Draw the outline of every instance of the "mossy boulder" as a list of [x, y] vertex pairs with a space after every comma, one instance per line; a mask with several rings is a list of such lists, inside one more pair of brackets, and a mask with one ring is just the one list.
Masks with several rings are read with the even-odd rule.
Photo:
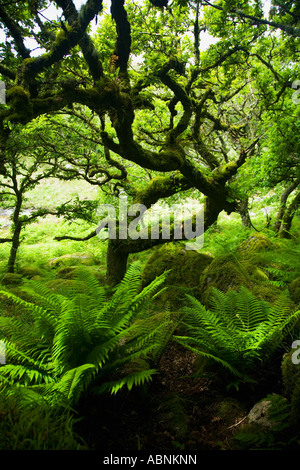
[[254, 233], [256, 234], [251, 234], [248, 238], [241, 243], [237, 249], [238, 252], [241, 256], [250, 255], [256, 252], [272, 249], [273, 245], [272, 241], [265, 235], [260, 233]]
[[282, 294], [282, 290], [278, 287], [273, 285], [267, 284], [262, 283], [264, 282], [259, 282], [254, 284], [253, 284], [250, 289], [253, 294], [259, 299], [264, 300], [271, 304], [274, 304]]
[[208, 267], [203, 272], [200, 277], [199, 287], [202, 301], [207, 304], [209, 298], [213, 287], [225, 293], [229, 290], [239, 290], [241, 286], [250, 287], [251, 283], [249, 274], [245, 268], [234, 255], [231, 254], [227, 255], [222, 255], [212, 261]]
[[20, 268], [19, 267], [18, 273], [23, 277], [28, 278], [26, 279], [31, 279], [37, 276], [43, 277], [42, 276], [42, 272], [39, 268], [32, 266], [24, 266]]
[[289, 286], [289, 290], [291, 298], [295, 304], [296, 304], [300, 303], [300, 277], [297, 277]]
[[213, 258], [209, 255], [191, 250], [185, 250], [185, 245], [178, 243], [168, 243], [156, 249], [146, 264], [142, 274], [142, 288], [151, 283], [155, 278], [168, 270], [171, 271], [167, 274], [165, 286], [168, 288], [160, 294], [157, 299], [157, 306], [167, 306], [174, 310], [179, 309], [186, 300], [186, 293], [197, 297], [198, 291], [199, 277], [206, 267], [212, 262]]
[[73, 279], [76, 275], [77, 270], [78, 272], [78, 267], [76, 266], [65, 266], [61, 268], [56, 272], [56, 278], [69, 279]]
[[13, 286], [20, 285], [22, 282], [22, 276], [21, 274], [13, 273], [6, 273], [1, 280], [1, 283], [6, 286]]
[[[75, 279], [79, 272], [79, 270], [83, 267], [76, 265], [74, 266], [64, 266], [59, 269], [58, 270], [55, 274], [55, 278], [58, 279], [70, 280]], [[99, 267], [97, 266], [91, 265], [93, 266], [84, 266], [84, 269], [88, 271], [98, 280], [100, 284], [104, 285], [105, 283], [105, 271], [99, 269]]]
[[149, 284], [158, 276], [167, 270], [170, 270], [167, 276], [166, 283], [170, 286], [178, 286], [193, 287], [198, 286], [199, 281], [199, 277], [204, 270], [213, 260], [212, 256], [192, 250], [186, 250], [184, 244], [168, 243], [158, 248], [149, 259], [143, 271], [142, 278], [142, 283], [143, 287]]
[[55, 268], [62, 266], [71, 266], [80, 264], [85, 266], [97, 264], [97, 261], [93, 255], [88, 253], [71, 253], [73, 254], [69, 254], [63, 255], [59, 257], [51, 259], [48, 263], [50, 267]]

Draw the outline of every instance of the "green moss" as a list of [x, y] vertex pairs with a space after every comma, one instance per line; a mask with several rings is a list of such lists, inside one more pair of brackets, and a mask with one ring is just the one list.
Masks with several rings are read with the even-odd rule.
[[24, 266], [18, 269], [18, 273], [23, 277], [30, 279], [36, 276], [42, 276], [42, 271], [38, 268], [31, 266]]
[[178, 190], [186, 188], [186, 182], [184, 177], [179, 173], [170, 176], [156, 177], [151, 180], [144, 189], [141, 190], [136, 193], [135, 200], [137, 203], [141, 202], [148, 207], [157, 201], [158, 195], [170, 195], [174, 194], [174, 188], [177, 186]]
[[171, 286], [195, 287], [198, 286], [200, 273], [212, 262], [213, 258], [209, 255], [191, 250], [185, 250], [185, 246], [183, 244], [167, 243], [155, 251], [148, 261], [144, 269], [142, 276], [142, 282], [143, 286], [147, 285], [159, 275], [167, 270], [171, 270], [167, 277], [167, 284]]
[[77, 284], [76, 280], [70, 279], [65, 279], [60, 278], [56, 279], [53, 279], [45, 283], [46, 286], [55, 292], [55, 293], [65, 295], [63, 294], [67, 291], [65, 290], [73, 287], [77, 285]]
[[[73, 266], [71, 265], [69, 266], [64, 266], [59, 269], [58, 270], [55, 274], [55, 279], [70, 280], [75, 279], [78, 273], [79, 267], [81, 267], [77, 265]], [[101, 285], [105, 285], [105, 271], [100, 271], [98, 267], [93, 265], [89, 266], [85, 266], [85, 270], [89, 272], [98, 280]]]
[[78, 267], [76, 266], [66, 266], [59, 269], [56, 274], [56, 278], [69, 279], [73, 279], [76, 274]]
[[175, 243], [171, 242], [156, 249], [146, 264], [142, 276], [142, 286], [145, 287], [159, 275], [166, 271], [170, 270], [167, 276], [166, 283], [167, 289], [160, 294], [157, 298], [157, 307], [163, 306], [175, 310], [179, 309], [186, 301], [186, 293], [198, 297], [198, 287], [200, 275], [207, 266], [212, 262], [213, 258], [209, 255], [190, 250], [185, 250], [185, 245], [180, 243]]
[[233, 423], [235, 418], [239, 418], [245, 415], [245, 411], [240, 402], [233, 398], [225, 398], [223, 401], [219, 402], [214, 405], [214, 409], [215, 421], [220, 420], [229, 425]]
[[238, 253], [242, 256], [246, 256], [263, 250], [267, 250], [271, 249], [273, 245], [269, 238], [266, 236], [260, 233], [254, 233], [256, 234], [251, 234], [248, 238], [241, 243], [237, 249]]
[[9, 286], [18, 285], [22, 283], [22, 276], [21, 274], [13, 273], [6, 273], [1, 280], [1, 283], [6, 286]]
[[266, 301], [270, 303], [270, 304], [274, 304], [282, 294], [282, 290], [280, 288], [273, 285], [269, 285], [261, 283], [256, 283], [251, 286], [251, 292], [258, 298]]
[[269, 279], [266, 273], [261, 269], [255, 266], [252, 272], [252, 277], [257, 280], [262, 281], [268, 281]]
[[55, 267], [64, 266], [71, 266], [78, 265], [78, 264], [87, 266], [88, 265], [92, 265], [97, 264], [97, 262], [94, 257], [94, 256], [88, 253], [73, 253], [71, 254], [67, 254], [53, 259], [49, 262], [49, 266], [55, 268]]
[[300, 277], [297, 277], [289, 286], [289, 290], [291, 298], [296, 304], [300, 303]]
[[7, 101], [10, 106], [11, 110], [11, 114], [9, 114], [8, 118], [11, 122], [15, 122], [27, 123], [31, 118], [33, 113], [32, 106], [30, 99], [30, 93], [21, 86], [13, 86], [7, 93]]
[[199, 287], [201, 296], [203, 303], [207, 304], [210, 296], [212, 287], [214, 287], [220, 290], [224, 293], [231, 289], [238, 290], [241, 286], [250, 287], [251, 283], [250, 277], [247, 271], [234, 255], [231, 254], [227, 255], [223, 255], [215, 259], [203, 272], [200, 277]]
[[214, 176], [214, 180], [220, 181], [224, 179], [226, 180], [228, 177], [232, 172], [234, 170], [238, 167], [237, 166], [236, 162], [230, 162], [228, 163], [220, 166], [213, 172]]
[[58, 43], [62, 40], [67, 38], [69, 31], [70, 33], [72, 29], [71, 26], [66, 23], [65, 22], [64, 26], [66, 30], [66, 32], [63, 28], [59, 28], [57, 31], [56, 36], [56, 42]]

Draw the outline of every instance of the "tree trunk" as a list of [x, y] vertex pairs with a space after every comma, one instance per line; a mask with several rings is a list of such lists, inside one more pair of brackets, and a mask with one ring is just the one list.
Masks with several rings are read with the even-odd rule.
[[8, 262], [8, 272], [10, 273], [14, 273], [17, 254], [18, 249], [20, 244], [20, 236], [22, 227], [22, 223], [17, 223], [19, 224], [15, 225], [14, 231], [12, 239], [12, 244], [10, 252], [10, 254]]
[[252, 225], [249, 213], [248, 202], [248, 197], [241, 201], [241, 202], [238, 209], [239, 214], [240, 214], [243, 226], [247, 228], [251, 228]]
[[297, 180], [292, 183], [282, 194], [280, 200], [280, 206], [277, 214], [276, 219], [274, 226], [274, 230], [276, 234], [280, 231], [282, 222], [286, 209], [287, 202], [288, 196], [295, 190], [299, 183], [299, 180]]
[[122, 245], [123, 243], [118, 240], [117, 244], [115, 240], [108, 240], [107, 257], [107, 262], [106, 281], [109, 286], [114, 286], [118, 284], [123, 278], [126, 272], [127, 266], [127, 262], [129, 254], [123, 249]]
[[22, 223], [20, 220], [20, 216], [22, 205], [22, 198], [21, 194], [15, 191], [17, 196], [16, 204], [13, 216], [13, 222], [14, 226], [13, 230], [12, 243], [10, 254], [8, 262], [8, 273], [14, 273], [17, 254], [18, 249], [20, 244], [20, 236], [22, 228]]
[[279, 237], [282, 238], [291, 238], [290, 230], [292, 224], [293, 218], [296, 212], [300, 205], [300, 191], [299, 191], [292, 202], [286, 209], [284, 213], [280, 227], [279, 233]]

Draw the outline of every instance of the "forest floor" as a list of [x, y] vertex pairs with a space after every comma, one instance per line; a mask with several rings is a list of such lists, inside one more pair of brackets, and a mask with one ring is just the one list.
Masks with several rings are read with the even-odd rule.
[[198, 378], [193, 378], [195, 355], [176, 344], [170, 344], [164, 354], [160, 362], [157, 375], [144, 393], [139, 389], [130, 392], [122, 391], [115, 396], [100, 397], [84, 402], [79, 409], [80, 416], [84, 417], [78, 424], [77, 432], [86, 442], [90, 450], [118, 452], [125, 451], [133, 452], [138, 451], [155, 452], [174, 451], [204, 451], [235, 450], [239, 448], [233, 438], [247, 420], [247, 415], [254, 404], [268, 393], [280, 393], [280, 385], [273, 370], [271, 382], [267, 380], [266, 388], [253, 389], [251, 393], [240, 391], [225, 392], [217, 377], [204, 375]]

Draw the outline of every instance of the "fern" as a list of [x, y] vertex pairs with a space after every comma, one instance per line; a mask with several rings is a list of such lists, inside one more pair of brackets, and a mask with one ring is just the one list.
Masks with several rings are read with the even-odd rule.
[[[149, 381], [156, 370], [147, 366], [150, 362], [154, 363], [174, 328], [172, 320], [168, 315], [163, 319], [162, 315], [145, 315], [146, 307], [153, 296], [161, 289], [166, 275], [159, 276], [146, 288], [140, 291], [141, 275], [140, 263], [133, 263], [129, 268], [123, 280], [117, 287], [112, 295], [108, 296], [104, 287], [100, 286], [95, 278], [86, 269], [78, 270], [76, 281], [64, 295], [55, 294], [40, 283], [30, 281], [25, 287], [26, 293], [31, 296], [33, 302], [27, 302], [6, 291], [0, 292], [30, 312], [32, 320], [30, 328], [23, 330], [23, 338], [21, 342], [22, 319], [1, 320], [7, 340], [9, 364], [0, 367], [0, 380], [6, 393], [16, 394], [27, 402], [36, 398], [54, 406], [76, 403], [81, 395], [88, 389], [98, 393], [108, 391], [115, 393], [125, 386], [129, 389]], [[144, 368], [132, 370], [137, 361], [143, 360]], [[124, 376], [123, 371], [129, 366], [128, 373]]]
[[202, 356], [229, 371], [231, 375], [243, 381], [253, 381], [252, 374], [258, 362], [266, 361], [282, 343], [294, 323], [300, 316], [300, 311], [290, 312], [290, 302], [283, 296], [272, 306], [265, 301], [257, 299], [248, 289], [242, 287], [239, 292], [231, 291], [225, 294], [216, 289], [212, 289], [211, 310], [206, 309], [196, 298], [188, 296], [190, 305], [184, 308], [185, 315], [181, 325], [184, 334], [175, 336], [176, 341], [197, 354]]
[[268, 417], [270, 425], [267, 431], [257, 424], [255, 423], [248, 423], [234, 436], [234, 440], [238, 443], [240, 448], [246, 450], [283, 450], [288, 448], [293, 445], [296, 439], [295, 432], [291, 425], [291, 408], [290, 404], [282, 395], [270, 394], [264, 399], [270, 402], [270, 406], [268, 410]]
[[269, 283], [277, 286], [283, 288], [287, 287], [293, 280], [300, 276], [300, 245], [296, 243], [292, 245], [288, 244], [285, 245], [282, 240], [282, 246], [274, 252], [274, 250], [269, 253], [264, 253], [263, 258], [266, 265], [264, 269], [271, 274], [271, 279]]

